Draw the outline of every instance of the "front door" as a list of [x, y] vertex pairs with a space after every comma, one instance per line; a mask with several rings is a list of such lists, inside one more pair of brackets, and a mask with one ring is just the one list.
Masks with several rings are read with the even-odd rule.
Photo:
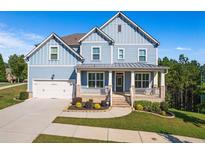
[[116, 92], [123, 92], [123, 73], [116, 73]]

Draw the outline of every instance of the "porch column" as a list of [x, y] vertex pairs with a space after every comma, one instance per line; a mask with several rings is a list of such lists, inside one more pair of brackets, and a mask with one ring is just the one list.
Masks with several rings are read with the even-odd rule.
[[108, 87], [110, 91], [110, 106], [112, 106], [112, 71], [109, 71], [109, 76], [108, 83]]
[[165, 99], [165, 73], [163, 72], [161, 72], [161, 76], [160, 87], [160, 97], [161, 99]]
[[76, 97], [80, 97], [80, 93], [81, 81], [81, 71], [77, 70], [77, 76], [76, 89]]
[[131, 107], [133, 107], [135, 95], [135, 74], [133, 70], [131, 73], [131, 84], [130, 91], [131, 103]]
[[158, 87], [158, 72], [154, 72], [154, 78], [153, 82], [154, 94], [159, 94]]

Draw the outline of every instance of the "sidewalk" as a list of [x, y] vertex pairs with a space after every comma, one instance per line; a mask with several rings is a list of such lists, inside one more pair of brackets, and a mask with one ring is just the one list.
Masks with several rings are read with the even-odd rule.
[[55, 135], [60, 136], [72, 137], [89, 139], [93, 139], [109, 141], [121, 142], [142, 143], [205, 143], [205, 140], [194, 138], [181, 136], [164, 134], [156, 133], [152, 132], [138, 131], [127, 130], [117, 129], [106, 128], [96, 127], [82, 126], [78, 125], [62, 124], [52, 123], [48, 128], [44, 130], [41, 134]]
[[26, 84], [27, 83], [18, 83], [20, 84], [15, 84], [7, 86], [0, 87], [0, 91], [1, 90], [9, 88], [18, 86]]

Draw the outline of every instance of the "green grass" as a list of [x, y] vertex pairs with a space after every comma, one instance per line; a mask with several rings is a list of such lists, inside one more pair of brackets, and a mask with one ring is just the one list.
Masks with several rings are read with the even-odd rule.
[[193, 137], [205, 139], [205, 114], [201, 114], [189, 112], [181, 111], [173, 109], [171, 110], [176, 116], [176, 118], [170, 119], [168, 119], [160, 117], [150, 114], [146, 113], [134, 112], [126, 116], [122, 117], [106, 119], [94, 119], [74, 118], [62, 117], [58, 117], [53, 121], [56, 123], [70, 124], [91, 126], [100, 127], [115, 128], [120, 129], [135, 130], [148, 131], [160, 133], [166, 133]]
[[26, 85], [22, 85], [14, 87], [1, 90], [0, 91], [0, 109], [6, 108], [7, 107], [21, 102], [22, 101], [17, 101], [12, 99], [17, 96], [18, 96], [21, 91], [26, 91], [26, 89], [27, 85], [25, 84]]
[[11, 83], [7, 82], [0, 82], [0, 87], [2, 87], [12, 85]]
[[100, 140], [86, 139], [79, 138], [67, 137], [60, 136], [50, 135], [40, 134], [33, 142], [34, 143], [113, 143], [115, 142], [105, 141]]

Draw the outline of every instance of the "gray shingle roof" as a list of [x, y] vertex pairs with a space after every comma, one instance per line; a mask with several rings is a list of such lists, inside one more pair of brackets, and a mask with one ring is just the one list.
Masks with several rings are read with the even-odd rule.
[[96, 69], [94, 68], [99, 69], [106, 69], [104, 68], [111, 69], [116, 69], [114, 68], [123, 69], [154, 69], [159, 70], [168, 69], [168, 67], [159, 66], [151, 64], [139, 63], [115, 63], [111, 64], [78, 64], [76, 67], [80, 69]]

